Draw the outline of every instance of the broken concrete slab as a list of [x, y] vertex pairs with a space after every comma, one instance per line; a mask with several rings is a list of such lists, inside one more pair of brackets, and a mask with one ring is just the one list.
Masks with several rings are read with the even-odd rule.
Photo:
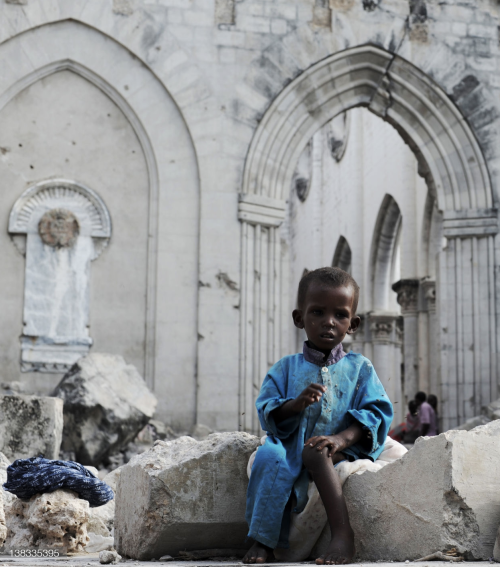
[[121, 471], [116, 494], [115, 541], [118, 552], [135, 559], [157, 559], [164, 555], [177, 556], [180, 550], [194, 550], [220, 548], [245, 549], [245, 540], [248, 528], [245, 519], [246, 491], [248, 480], [246, 471], [248, 459], [260, 444], [260, 438], [241, 432], [211, 434], [201, 442], [185, 436], [172, 441], [157, 441], [150, 450], [133, 458]]
[[0, 395], [0, 451], [10, 460], [22, 459], [43, 455], [49, 459], [58, 459], [61, 444], [63, 428], [63, 401], [56, 397], [41, 397], [29, 395]]
[[76, 493], [66, 490], [57, 490], [53, 492], [34, 496], [28, 500], [15, 499], [5, 506], [5, 512], [7, 528], [7, 538], [5, 542], [5, 551], [9, 551], [22, 548], [53, 549], [63, 553], [83, 551], [88, 540], [87, 529], [89, 514], [89, 504], [86, 500], [80, 499]]
[[413, 448], [401, 459], [374, 473], [369, 472], [349, 478], [343, 487], [356, 540], [357, 560], [362, 561], [414, 560], [439, 551], [445, 552], [454, 548], [468, 560], [487, 559], [493, 555], [493, 548], [500, 522], [500, 478], [497, 471], [500, 465], [500, 421], [494, 421], [471, 431], [449, 431], [436, 437], [418, 439]]
[[106, 462], [110, 457], [132, 441], [153, 415], [157, 404], [156, 397], [150, 391], [134, 366], [127, 364], [121, 356], [106, 354], [93, 353], [82, 358], [69, 370], [53, 393], [64, 400], [64, 426], [62, 447], [64, 451], [74, 451], [76, 460], [84, 464], [96, 466]]

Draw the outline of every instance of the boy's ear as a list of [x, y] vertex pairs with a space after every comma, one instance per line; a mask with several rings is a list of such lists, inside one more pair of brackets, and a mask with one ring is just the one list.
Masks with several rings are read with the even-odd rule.
[[302, 310], [296, 309], [292, 311], [292, 315], [293, 321], [295, 326], [300, 329], [304, 329], [304, 324], [303, 319]]
[[347, 330], [347, 334], [351, 335], [355, 333], [357, 330], [360, 324], [361, 320], [359, 316], [354, 316], [356, 317], [351, 318], [349, 329]]

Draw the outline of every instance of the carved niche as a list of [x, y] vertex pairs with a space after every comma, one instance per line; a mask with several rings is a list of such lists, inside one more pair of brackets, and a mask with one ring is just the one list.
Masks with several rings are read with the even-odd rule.
[[74, 181], [56, 179], [36, 184], [23, 193], [12, 207], [9, 220], [9, 233], [18, 250], [26, 257], [23, 317], [23, 331], [21, 339], [21, 371], [64, 372], [89, 351], [92, 341], [89, 335], [89, 300], [90, 262], [97, 258], [107, 244], [111, 235], [111, 223], [109, 213], [101, 198], [93, 191]]

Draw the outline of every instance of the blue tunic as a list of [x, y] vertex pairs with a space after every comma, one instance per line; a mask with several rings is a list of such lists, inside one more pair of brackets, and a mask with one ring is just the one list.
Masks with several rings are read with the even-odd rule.
[[[331, 366], [321, 367], [305, 360], [302, 353], [284, 357], [271, 368], [262, 385], [256, 405], [261, 425], [268, 435], [265, 444], [258, 448], [251, 474], [247, 494], [246, 519], [249, 525], [248, 536], [274, 549], [288, 547], [288, 532], [291, 509], [291, 495], [293, 489], [296, 499], [295, 513], [301, 512], [307, 502], [308, 472], [303, 468], [302, 453], [305, 441], [312, 436], [331, 435], [342, 432], [357, 420], [369, 434], [362, 443], [351, 446], [343, 452], [355, 460], [362, 458], [376, 460], [382, 451], [393, 416], [392, 405], [370, 361], [361, 355], [351, 352]], [[300, 413], [276, 424], [271, 413], [289, 400], [294, 399], [311, 383], [324, 384], [327, 389], [320, 401], [313, 404]]]

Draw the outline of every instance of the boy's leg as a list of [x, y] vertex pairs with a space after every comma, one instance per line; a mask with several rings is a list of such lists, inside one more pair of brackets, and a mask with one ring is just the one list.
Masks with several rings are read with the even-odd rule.
[[354, 534], [349, 521], [346, 503], [342, 491], [341, 485], [331, 457], [328, 457], [329, 448], [327, 447], [320, 451], [308, 445], [303, 450], [303, 461], [305, 466], [310, 472], [317, 487], [326, 511], [331, 531], [332, 538], [326, 554], [316, 560], [316, 564], [346, 564], [351, 562], [355, 554], [354, 541]]
[[253, 539], [254, 543], [243, 559], [243, 563], [265, 563], [272, 553], [273, 548], [279, 543], [284, 511], [289, 500], [290, 488], [293, 484], [293, 478], [286, 461], [286, 452], [280, 441], [275, 440], [268, 437], [265, 444], [258, 449], [251, 472], [247, 493], [247, 501], [246, 518], [249, 525], [249, 531], [248, 536]]

